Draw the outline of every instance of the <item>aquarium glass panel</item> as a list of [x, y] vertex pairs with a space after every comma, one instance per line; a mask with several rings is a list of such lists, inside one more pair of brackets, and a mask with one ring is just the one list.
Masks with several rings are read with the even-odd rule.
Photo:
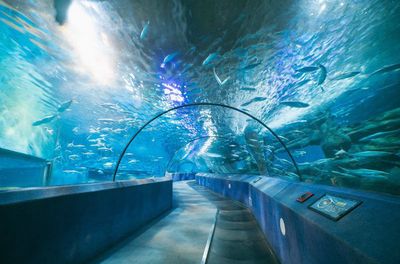
[[[0, 0], [0, 147], [3, 153], [20, 153], [43, 160], [46, 170], [45, 177], [39, 180], [29, 179], [29, 171], [21, 178], [4, 163], [0, 165], [0, 186], [2, 190], [21, 187], [112, 181], [116, 165], [121, 153], [133, 135], [151, 118], [173, 107], [200, 102], [218, 103], [238, 108], [258, 118], [279, 135], [279, 140], [253, 119], [239, 112], [219, 107], [205, 107], [183, 108], [161, 116], [144, 129], [130, 145], [120, 164], [117, 180], [137, 179], [163, 176], [167, 173], [207, 172], [224, 175], [255, 174], [297, 181], [400, 195], [400, 15], [400, 2], [389, 0], [305, 0], [301, 1], [279, 0], [233, 0], [203, 1], [181, 0], [107, 0]], [[288, 147], [298, 166], [299, 174], [282, 144]], [[8, 160], [9, 156], [2, 156], [0, 160]]]

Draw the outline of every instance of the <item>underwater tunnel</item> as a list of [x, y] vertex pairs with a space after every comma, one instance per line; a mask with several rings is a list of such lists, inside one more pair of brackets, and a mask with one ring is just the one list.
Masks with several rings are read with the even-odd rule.
[[262, 263], [302, 264], [371, 263], [396, 264], [400, 263], [400, 108], [400, 2], [391, 0], [135, 0], [0, 0], [0, 263], [178, 263], [239, 264]]

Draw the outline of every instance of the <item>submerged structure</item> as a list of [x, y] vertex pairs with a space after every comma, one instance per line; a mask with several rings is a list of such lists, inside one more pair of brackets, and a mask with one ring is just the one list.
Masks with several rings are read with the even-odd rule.
[[294, 263], [400, 263], [397, 241], [400, 236], [400, 47], [400, 2], [388, 0], [348, 1], [324, 0], [284, 1], [240, 0], [139, 0], [48, 0], [40, 1], [0, 0], [0, 195], [0, 263], [7, 263]]

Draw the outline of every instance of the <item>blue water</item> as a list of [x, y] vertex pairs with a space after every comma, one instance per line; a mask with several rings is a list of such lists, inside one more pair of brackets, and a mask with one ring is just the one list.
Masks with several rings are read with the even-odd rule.
[[164, 176], [165, 172], [195, 172], [263, 174], [293, 180], [398, 194], [400, 190], [400, 120], [400, 44], [400, 5], [399, 1], [319, 0], [289, 1], [191, 1], [185, 0], [163, 1], [159, 0], [135, 1], [73, 1], [67, 12], [67, 19], [63, 25], [56, 22], [53, 1], [0, 1], [0, 147], [48, 159], [54, 164], [50, 184], [69, 184], [111, 180], [119, 155], [133, 134], [153, 116], [172, 107], [197, 102], [221, 103], [242, 109], [258, 118], [279, 134], [297, 161], [301, 178], [279, 142], [262, 126], [247, 116], [236, 111], [214, 106], [204, 106], [179, 109], [161, 117], [141, 132], [128, 149], [121, 163], [117, 179], [126, 179]]

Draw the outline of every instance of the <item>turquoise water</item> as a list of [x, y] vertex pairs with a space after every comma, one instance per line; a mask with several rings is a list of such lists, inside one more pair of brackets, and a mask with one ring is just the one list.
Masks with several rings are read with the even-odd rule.
[[[133, 134], [153, 116], [173, 107], [196, 102], [220, 103], [241, 109], [260, 119], [277, 133], [290, 150], [298, 165], [302, 180], [306, 182], [400, 194], [400, 88], [400, 5], [399, 1], [319, 0], [289, 1], [191, 1], [187, 0], [163, 1], [159, 0], [135, 1], [75, 1], [65, 10], [68, 19], [61, 25], [55, 21], [56, 12], [53, 1], [32, 1], [0, 1], [0, 147], [44, 158], [52, 162], [53, 170], [49, 185], [69, 184], [111, 180], [119, 155]], [[226, 174], [262, 174], [296, 181], [300, 178], [282, 146], [265, 128], [247, 116], [236, 111], [214, 106], [199, 106], [180, 109], [166, 114], [149, 125], [131, 144], [121, 163], [117, 179], [125, 179], [163, 176], [166, 172], [208, 172]]]

